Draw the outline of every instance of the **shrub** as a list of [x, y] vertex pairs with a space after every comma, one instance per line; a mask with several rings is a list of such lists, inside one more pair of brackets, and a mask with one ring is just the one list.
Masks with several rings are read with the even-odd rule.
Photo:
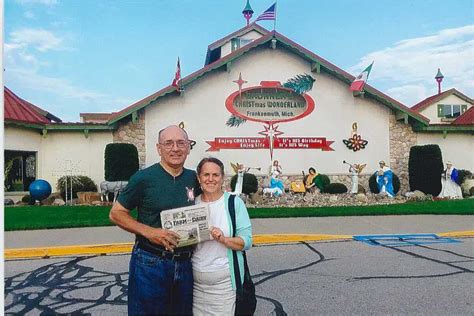
[[326, 193], [325, 188], [330, 184], [330, 180], [328, 176], [324, 174], [318, 174], [315, 179], [314, 182], [316, 186], [317, 187], [319, 188], [321, 193]]
[[[249, 195], [258, 191], [258, 181], [255, 175], [253, 174], [248, 173], [244, 173], [243, 180], [242, 192]], [[235, 191], [235, 188], [237, 180], [237, 174], [231, 178], [231, 180], [230, 184], [232, 191]]]
[[424, 145], [422, 146], [414, 146], [410, 148], [409, 160], [408, 165], [410, 191], [420, 190], [426, 194], [430, 194], [437, 197], [441, 191], [441, 175], [443, 171], [442, 153], [438, 145]]
[[333, 194], [346, 193], [348, 190], [346, 186], [344, 184], [340, 183], [331, 183], [325, 186], [324, 190], [325, 193]]
[[62, 198], [65, 199], [66, 182], [67, 180], [67, 187], [68, 199], [70, 199], [71, 186], [71, 179], [72, 181], [72, 197], [77, 199], [77, 192], [97, 192], [97, 187], [93, 180], [86, 176], [64, 176], [58, 179], [57, 188], [60, 192]]
[[[375, 173], [369, 178], [369, 187], [371, 192], [377, 194], [379, 193], [378, 185], [377, 185]], [[399, 192], [400, 188], [400, 181], [398, 177], [395, 173], [393, 173], [392, 180], [393, 190], [394, 188], [394, 194], [396, 194]]]
[[457, 183], [461, 186], [465, 179], [470, 179], [472, 178], [472, 174], [469, 170], [459, 169], [458, 170], [458, 176]]
[[111, 143], [106, 146], [104, 156], [105, 162], [105, 181], [128, 181], [133, 174], [139, 169], [139, 164], [138, 151], [134, 144], [118, 143]]
[[27, 194], [25, 195], [21, 198], [21, 201], [24, 203], [30, 203], [30, 200], [31, 198], [29, 194]]

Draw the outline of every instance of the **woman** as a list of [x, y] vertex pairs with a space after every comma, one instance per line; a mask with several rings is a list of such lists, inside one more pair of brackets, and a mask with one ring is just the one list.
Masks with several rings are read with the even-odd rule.
[[441, 180], [442, 188], [440, 193], [438, 197], [458, 198], [462, 198], [462, 192], [461, 188], [457, 183], [459, 175], [458, 170], [454, 168], [452, 162], [447, 161], [446, 165], [446, 169], [443, 171]]
[[380, 169], [374, 173], [376, 178], [375, 177], [376, 181], [379, 191], [379, 193], [383, 194], [387, 194], [388, 197], [393, 198], [395, 194], [394, 192], [393, 183], [393, 173], [391, 169], [386, 165], [384, 161], [380, 161], [379, 163]]
[[263, 189], [263, 193], [264, 195], [268, 193], [271, 196], [276, 195], [274, 196], [279, 196], [283, 194], [285, 190], [283, 182], [280, 178], [282, 174], [282, 168], [279, 164], [278, 160], [275, 160], [269, 169], [270, 176], [270, 180], [269, 187], [267, 187]]
[[[219, 159], [210, 157], [202, 159], [197, 168], [198, 177], [203, 193], [196, 199], [198, 203], [209, 203], [211, 234], [212, 239], [197, 245], [192, 258], [194, 282], [193, 299], [193, 315], [234, 315], [236, 295], [235, 279], [233, 265], [238, 263], [242, 280], [244, 271], [242, 251], [250, 248], [252, 244], [252, 228], [248, 213], [244, 203], [237, 195], [235, 199], [236, 229], [235, 237], [230, 237], [233, 235], [231, 221], [228, 209], [228, 201], [230, 194], [222, 190], [224, 178], [224, 165]], [[237, 254], [238, 262], [233, 262], [232, 250], [238, 250]]]
[[270, 169], [270, 176], [276, 179], [278, 179], [282, 174], [282, 168], [280, 164], [279, 166], [279, 161], [277, 160], [276, 159], [273, 163], [273, 164]]

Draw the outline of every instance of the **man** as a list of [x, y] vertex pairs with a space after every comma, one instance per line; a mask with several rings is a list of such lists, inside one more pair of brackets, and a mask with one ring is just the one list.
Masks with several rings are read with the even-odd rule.
[[[195, 172], [184, 168], [184, 163], [190, 151], [190, 144], [187, 133], [178, 126], [173, 125], [165, 128], [159, 132], [158, 141], [156, 145], [158, 153], [161, 158], [159, 162], [134, 174], [125, 189], [120, 195], [110, 211], [110, 219], [123, 229], [136, 235], [136, 241], [131, 254], [128, 289], [128, 315], [159, 314], [192, 314], [192, 307], [193, 279], [191, 262], [192, 248], [188, 247], [176, 248], [179, 239], [179, 235], [169, 230], [163, 229], [160, 217], [161, 211], [190, 205], [194, 204], [194, 194], [199, 186]], [[138, 214], [137, 221], [130, 215], [130, 211], [137, 208]]]
[[314, 192], [315, 188], [315, 184], [314, 181], [315, 179], [318, 175], [319, 174], [315, 172], [317, 171], [312, 167], [310, 167], [308, 173], [308, 175], [305, 180], [305, 187], [306, 191], [310, 192]]

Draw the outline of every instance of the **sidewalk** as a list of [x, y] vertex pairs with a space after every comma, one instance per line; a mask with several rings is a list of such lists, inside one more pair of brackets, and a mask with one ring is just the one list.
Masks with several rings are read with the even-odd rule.
[[[309, 241], [350, 239], [353, 235], [435, 233], [433, 234], [456, 233], [452, 236], [474, 236], [474, 216], [448, 215], [406, 215], [402, 216], [376, 216], [342, 217], [296, 218], [262, 219], [252, 219], [254, 243], [273, 243], [305, 240]], [[10, 254], [9, 250], [21, 248], [35, 248], [37, 254], [44, 247], [80, 246], [78, 247], [69, 247], [67, 254], [82, 253], [80, 249], [84, 244], [88, 249], [95, 248], [96, 253], [107, 253], [113, 249], [117, 252], [129, 249], [134, 240], [133, 235], [114, 226], [110, 227], [78, 228], [45, 230], [4, 232], [4, 237], [6, 257]], [[45, 249], [43, 253], [48, 253]], [[56, 255], [62, 252], [58, 251]]]

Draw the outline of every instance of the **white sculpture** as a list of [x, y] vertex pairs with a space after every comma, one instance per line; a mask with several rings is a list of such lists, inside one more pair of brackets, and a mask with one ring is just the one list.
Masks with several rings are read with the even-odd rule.
[[446, 169], [443, 171], [441, 180], [442, 188], [441, 193], [440, 191], [439, 197], [446, 198], [463, 198], [461, 188], [457, 183], [458, 178], [459, 176], [458, 171], [449, 160], [446, 164]]
[[111, 182], [107, 181], [104, 181], [100, 183], [101, 201], [103, 202], [105, 199], [108, 203], [109, 201], [109, 193], [113, 193], [114, 197], [113, 202], [115, 202], [119, 194], [120, 193], [124, 190], [128, 183], [128, 181], [115, 181]]

